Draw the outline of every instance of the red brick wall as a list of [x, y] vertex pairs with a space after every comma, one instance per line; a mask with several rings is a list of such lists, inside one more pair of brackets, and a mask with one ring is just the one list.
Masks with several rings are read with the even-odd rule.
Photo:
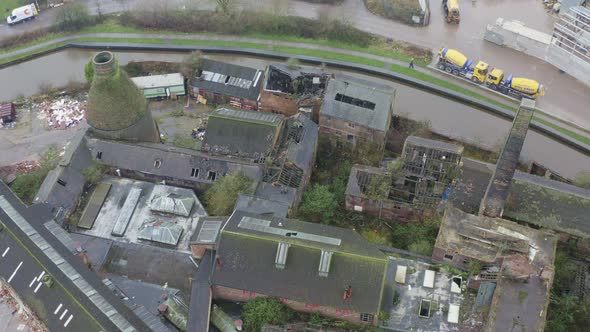
[[291, 116], [297, 114], [299, 107], [296, 100], [288, 98], [287, 95], [272, 92], [263, 90], [261, 94], [261, 106], [260, 111], [269, 112], [276, 111], [287, 116]]
[[[286, 305], [298, 312], [312, 313], [317, 312], [324, 316], [357, 324], [368, 324], [360, 320], [360, 313], [331, 307], [319, 306], [314, 304], [304, 303], [282, 298], [280, 300]], [[213, 298], [239, 302], [246, 302], [257, 297], [265, 297], [268, 295], [243, 290], [235, 289], [217, 285], [212, 286], [213, 294]], [[374, 313], [374, 319], [373, 323], [376, 325], [378, 320], [377, 317], [377, 313]]]
[[409, 207], [403, 205], [399, 205], [392, 202], [382, 202], [363, 197], [350, 195], [346, 195], [345, 200], [345, 208], [350, 211], [355, 211], [355, 205], [363, 208], [360, 212], [380, 218], [385, 219], [407, 222], [420, 214]]
[[[348, 135], [352, 135], [357, 139], [364, 139], [375, 143], [382, 147], [384, 146], [386, 133], [382, 131], [376, 130], [354, 123], [354, 124], [344, 120], [331, 117], [320, 113], [319, 120], [320, 130], [334, 135], [339, 136], [346, 140]], [[352, 124], [355, 127], [351, 127]]]

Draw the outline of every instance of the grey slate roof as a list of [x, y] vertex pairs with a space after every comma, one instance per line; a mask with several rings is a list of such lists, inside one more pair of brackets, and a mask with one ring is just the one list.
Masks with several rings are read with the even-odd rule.
[[191, 287], [191, 291], [189, 313], [187, 331], [207, 331], [209, 330], [211, 299], [210, 277], [213, 269], [213, 253], [210, 251], [206, 251], [200, 262], [199, 267], [194, 277]]
[[[384, 254], [354, 231], [347, 229], [299, 221], [291, 219], [273, 218], [235, 210], [222, 232], [217, 252], [219, 263], [213, 271], [212, 284], [313, 304], [364, 313], [375, 313], [379, 311], [384, 285], [384, 276], [388, 262]], [[290, 244], [284, 269], [278, 269], [274, 266], [278, 243], [283, 242]], [[327, 277], [319, 276], [318, 271], [322, 250], [334, 252]], [[343, 292], [348, 286], [352, 286], [352, 297], [344, 301]], [[288, 237], [286, 233], [296, 234]]]
[[[391, 116], [391, 109], [396, 90], [392, 88], [388, 90], [381, 90], [382, 86], [376, 87], [369, 85], [371, 83], [361, 84], [351, 80], [346, 81], [337, 79], [331, 79], [328, 84], [320, 112], [323, 115], [340, 119], [374, 129], [386, 132], [389, 127]], [[338, 94], [370, 102], [375, 104], [374, 110], [372, 110], [336, 100]]]
[[258, 198], [267, 200], [274, 201], [285, 204], [289, 207], [293, 207], [297, 197], [297, 189], [289, 187], [282, 185], [274, 185], [270, 183], [261, 182], [257, 187], [254, 196]]
[[[168, 177], [188, 181], [211, 183], [208, 179], [208, 171], [217, 172], [217, 178], [231, 172], [241, 172], [254, 181], [259, 181], [262, 177], [262, 169], [260, 165], [243, 162], [238, 160], [221, 157], [213, 157], [204, 153], [192, 150], [178, 148], [161, 144], [135, 144], [104, 140], [86, 137], [87, 145], [94, 157], [98, 151], [102, 152], [102, 158], [98, 161], [109, 166], [127, 170], [137, 171], [162, 177]], [[199, 172], [197, 177], [191, 177], [191, 168], [197, 168]], [[158, 169], [155, 165], [155, 160], [161, 160], [161, 165]]]
[[221, 108], [212, 113], [209, 117], [206, 132], [203, 143], [203, 150], [226, 155], [246, 156], [257, 159], [270, 154], [277, 143], [278, 137], [284, 118], [282, 115], [233, 109], [229, 108]]
[[[263, 83], [263, 72], [257, 69], [226, 63], [206, 59], [202, 59], [201, 68], [203, 74], [198, 78], [192, 80], [191, 85], [194, 87], [202, 88], [207, 91], [240, 98], [257, 101]], [[228, 80], [227, 84], [224, 82]]]
[[289, 211], [289, 206], [288, 204], [271, 200], [248, 195], [240, 194], [236, 203], [235, 210], [238, 210], [257, 214], [266, 215], [270, 215], [278, 217], [286, 218]]

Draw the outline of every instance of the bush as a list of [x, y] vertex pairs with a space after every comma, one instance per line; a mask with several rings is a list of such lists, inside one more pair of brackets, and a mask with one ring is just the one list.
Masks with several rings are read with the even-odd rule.
[[249, 301], [243, 306], [242, 315], [245, 331], [250, 332], [259, 332], [265, 324], [284, 324], [291, 320], [293, 316], [292, 310], [287, 307], [277, 299], [273, 298], [267, 298], [259, 297]]
[[180, 71], [189, 82], [195, 77], [197, 71], [200, 69], [202, 61], [202, 52], [196, 51], [191, 53], [185, 57], [180, 65]]
[[92, 60], [91, 58], [87, 64], [86, 64], [84, 69], [85, 77], [86, 80], [88, 84], [91, 84], [93, 80], [94, 76], [94, 65]]
[[320, 222], [328, 224], [332, 222], [338, 206], [338, 203], [336, 199], [336, 195], [330, 191], [329, 186], [324, 185], [314, 184], [311, 188], [304, 192], [302, 202], [298, 211], [305, 217], [303, 218], [316, 222]]
[[413, 245], [413, 249], [417, 253], [422, 252], [426, 252], [424, 244], [418, 244], [417, 239], [425, 241], [431, 246], [433, 246], [436, 240], [440, 223], [440, 219], [436, 218], [437, 219], [428, 219], [406, 223], [404, 224], [401, 223], [393, 224], [392, 237], [392, 246], [398, 248], [409, 250], [411, 245]]
[[213, 186], [206, 191], [204, 196], [207, 207], [207, 211], [212, 215], [225, 216], [230, 215], [234, 207], [240, 193], [249, 194], [254, 193], [255, 187], [255, 183], [245, 175], [242, 173], [231, 173], [224, 176], [212, 185]]
[[411, 252], [419, 255], [428, 256], [432, 255], [433, 247], [433, 243], [432, 241], [424, 240], [419, 240], [417, 241], [412, 243], [408, 246], [408, 250]]
[[40, 167], [30, 172], [17, 174], [16, 178], [11, 185], [12, 191], [24, 202], [28, 204], [32, 203], [37, 193], [49, 171], [56, 167], [59, 159], [59, 151], [55, 148], [49, 148], [39, 160]]
[[376, 230], [365, 229], [361, 231], [361, 236], [367, 240], [367, 241], [377, 245], [390, 246], [391, 244], [390, 240], [389, 240], [388, 236], [381, 233]]
[[92, 166], [85, 169], [82, 172], [85, 178], [86, 182], [92, 185], [97, 184], [102, 178], [107, 169], [107, 167], [101, 164], [95, 163]]
[[574, 184], [578, 186], [583, 188], [590, 189], [590, 171], [581, 171], [576, 174], [576, 175], [574, 179]]

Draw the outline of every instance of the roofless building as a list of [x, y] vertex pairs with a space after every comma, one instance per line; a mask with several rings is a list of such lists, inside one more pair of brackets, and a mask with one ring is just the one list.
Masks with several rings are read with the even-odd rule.
[[129, 78], [125, 72], [120, 69], [113, 54], [107, 50], [96, 54], [92, 60], [94, 68], [94, 76], [90, 90], [88, 101], [87, 120], [94, 134], [102, 138], [132, 141], [159, 142], [159, 132], [148, 108], [146, 100], [143, 94]]

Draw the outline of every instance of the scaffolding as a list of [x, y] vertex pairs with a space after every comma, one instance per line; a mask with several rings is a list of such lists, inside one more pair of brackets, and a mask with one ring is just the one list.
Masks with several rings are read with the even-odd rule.
[[577, 7], [572, 7], [565, 13], [560, 16], [560, 20], [555, 23], [553, 33], [552, 44], [568, 53], [570, 55], [581, 59], [590, 65], [590, 10], [584, 7], [579, 6]]

